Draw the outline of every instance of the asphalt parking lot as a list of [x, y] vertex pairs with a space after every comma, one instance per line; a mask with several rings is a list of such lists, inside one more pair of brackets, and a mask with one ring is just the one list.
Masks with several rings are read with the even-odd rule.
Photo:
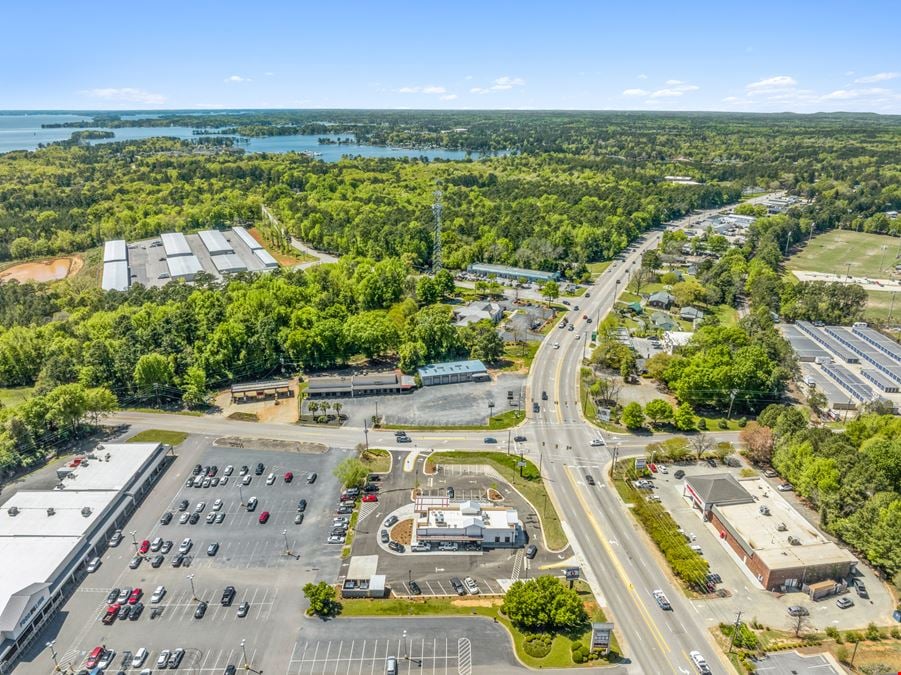
[[760, 660], [755, 665], [755, 672], [770, 675], [839, 675], [844, 671], [839, 667], [837, 667], [831, 659], [822, 654], [804, 655], [794, 652], [784, 652], [771, 654]]
[[[114, 663], [117, 669], [123, 650], [135, 652], [142, 646], [151, 652], [144, 667], [155, 668], [157, 655], [164, 649], [185, 648], [186, 654], [179, 671], [222, 672], [227, 664], [242, 666], [245, 652], [253, 669], [284, 669], [292, 651], [293, 635], [271, 630], [273, 625], [296, 626], [302, 621], [302, 587], [307, 581], [334, 580], [340, 565], [340, 548], [323, 544], [339, 488], [331, 469], [345, 456], [345, 451], [308, 452], [276, 451], [216, 447], [213, 438], [192, 436], [177, 448], [178, 456], [127, 524], [121, 544], [104, 552], [99, 570], [85, 579], [50, 622], [16, 668], [19, 673], [46, 673], [51, 660], [45, 644], [53, 639], [61, 663], [78, 670], [91, 649], [102, 644], [118, 652]], [[123, 619], [106, 626], [100, 620], [107, 606], [106, 595], [113, 588], [142, 588], [144, 611], [136, 621]], [[189, 513], [199, 501], [207, 502], [201, 516], [208, 514], [217, 497], [223, 500], [224, 523], [208, 525], [203, 517], [194, 525], [177, 523], [178, 510], [170, 525], [160, 525], [160, 516], [184, 498], [190, 501]], [[127, 566], [134, 553], [131, 530], [138, 542], [159, 536], [174, 543], [160, 568], [153, 568], [146, 559], [134, 571]], [[219, 466], [218, 477], [229, 463], [236, 468], [227, 485], [207, 488], [184, 487], [196, 463]], [[170, 562], [185, 536], [194, 542], [185, 565], [175, 569]], [[239, 488], [236, 478], [242, 464], [250, 465], [251, 485]], [[227, 584], [235, 587], [236, 595], [230, 606], [221, 606], [220, 599]], [[308, 501], [302, 525], [293, 523], [300, 497]], [[253, 514], [241, 507], [242, 493], [244, 501], [255, 495], [260, 503]], [[161, 584], [167, 591], [160, 603], [151, 603], [151, 594]], [[193, 616], [200, 599], [209, 603], [202, 620]], [[220, 544], [217, 556], [207, 556], [207, 546], [214, 541]], [[319, 474], [316, 482], [309, 486], [304, 477], [312, 470]], [[238, 617], [238, 607], [246, 601], [250, 606], [246, 617]], [[258, 523], [260, 512], [269, 510], [271, 516], [265, 525]], [[266, 465], [262, 476], [253, 475], [256, 462]], [[270, 471], [279, 476], [273, 485], [264, 485]], [[285, 484], [284, 471], [294, 472], [293, 482]]]
[[[409, 582], [417, 581], [423, 595], [456, 596], [450, 578], [471, 576], [479, 586], [481, 594], [503, 594], [513, 581], [537, 575], [542, 566], [559, 565], [569, 554], [550, 553], [545, 549], [535, 510], [516, 492], [491, 472], [451, 465], [442, 468], [434, 475], [422, 475], [422, 465], [426, 455], [418, 456], [414, 466], [404, 461], [405, 453], [395, 452], [391, 473], [382, 475], [378, 502], [362, 503], [352, 550], [353, 555], [379, 555], [378, 573], [386, 575], [388, 584], [396, 596], [412, 595]], [[410, 509], [412, 489], [417, 480], [423, 495], [446, 495], [448, 485], [454, 488], [456, 501], [475, 499], [485, 501], [488, 488], [493, 487], [504, 495], [503, 504], [516, 508], [523, 523], [529, 542], [538, 546], [538, 553], [533, 561], [526, 558], [524, 548], [502, 548], [472, 551], [413, 553], [408, 546], [404, 554], [391, 551], [379, 540], [386, 518], [399, 510]]]
[[[385, 424], [400, 425], [458, 426], [486, 424], [490, 410], [493, 416], [523, 405], [526, 376], [518, 373], [498, 373], [494, 381], [461, 383], [423, 387], [410, 394], [361, 398], [333, 399], [343, 405], [341, 413], [348, 416], [347, 425], [363, 427], [364, 420], [371, 423], [371, 416], [377, 412]], [[508, 390], [513, 392], [513, 406], [508, 398]], [[489, 409], [489, 402], [495, 406]]]

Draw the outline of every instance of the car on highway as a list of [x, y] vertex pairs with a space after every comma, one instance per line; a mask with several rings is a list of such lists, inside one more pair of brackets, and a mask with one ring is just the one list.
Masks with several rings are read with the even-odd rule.
[[267, 511], [263, 511], [260, 515], [258, 521], [261, 524], [265, 524], [269, 521], [270, 513]]
[[542, 400], [546, 401], [548, 400], [548, 396], [546, 391], [542, 391], [542, 395], [541, 396]]
[[590, 446], [593, 447], [600, 447], [603, 445], [603, 441], [601, 439], [597, 438], [593, 438], [590, 442]]
[[202, 619], [206, 612], [208, 606], [205, 601], [200, 601], [197, 606], [194, 613], [194, 619]]
[[536, 413], [540, 411], [540, 407], [538, 403], [537, 402], [533, 402], [532, 407], [533, 412], [535, 412]]
[[671, 610], [672, 607], [667, 597], [663, 591], [659, 589], [655, 589], [652, 593], [655, 600], [662, 610]]
[[553, 344], [553, 348], [555, 349], [559, 349], [560, 347], [559, 343], [558, 342], [554, 342]]
[[520, 443], [522, 442], [526, 442], [527, 438], [523, 435], [516, 435], [513, 440], [516, 442]]
[[402, 435], [404, 436], [400, 436], [396, 437], [396, 442], [401, 443], [411, 443], [412, 441], [411, 437], [410, 437], [406, 435]]
[[700, 652], [696, 650], [692, 650], [689, 655], [696, 668], [701, 675], [710, 675], [712, 672], [706, 661]]
[[494, 437], [489, 437], [491, 436], [487, 437], [484, 437], [483, 442], [486, 444], [496, 444], [498, 440]]
[[589, 474], [586, 474], [585, 477], [586, 483], [590, 486], [594, 486], [596, 483], [594, 477]]

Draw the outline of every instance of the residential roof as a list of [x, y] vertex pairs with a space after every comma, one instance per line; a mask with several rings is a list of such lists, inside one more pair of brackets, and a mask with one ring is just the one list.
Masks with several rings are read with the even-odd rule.
[[206, 249], [213, 255], [228, 253], [233, 253], [233, 246], [227, 241], [223, 233], [217, 230], [205, 230], [198, 233], [198, 234]]
[[233, 232], [252, 250], [263, 249], [263, 246], [243, 227], [239, 226], [233, 228]]
[[248, 268], [239, 255], [232, 253], [225, 253], [213, 256], [211, 258], [215, 266], [220, 273], [226, 273], [244, 271]]
[[280, 265], [277, 261], [269, 252], [261, 248], [254, 249], [254, 253], [266, 268], [275, 268]]
[[123, 261], [127, 261], [127, 246], [125, 240], [110, 240], [105, 242], [104, 249], [104, 254], [103, 258], [104, 262]]
[[177, 232], [173, 233], [162, 233], [161, 238], [166, 256], [174, 256], [191, 255], [191, 250], [186, 237], [183, 233]]
[[167, 257], [166, 261], [169, 271], [170, 277], [175, 278], [190, 276], [204, 271], [203, 267], [198, 258], [192, 254], [187, 255], [181, 255], [174, 257]]
[[680, 317], [691, 320], [699, 319], [703, 318], [704, 312], [697, 308], [690, 306], [685, 306], [680, 311]]
[[672, 294], [665, 290], [661, 290], [654, 293], [649, 296], [648, 302], [656, 302], [666, 304], [671, 304], [675, 302], [675, 298]]
[[486, 373], [487, 369], [481, 360], [466, 360], [433, 364], [429, 364], [418, 369], [418, 371], [421, 377], [466, 373]]
[[130, 281], [128, 264], [124, 259], [119, 261], [105, 262], [103, 268], [102, 282], [101, 286], [103, 290], [108, 291], [112, 290], [119, 291], [124, 291], [128, 290]]
[[685, 482], [706, 505], [726, 505], [748, 503], [753, 502], [753, 498], [743, 486], [730, 474], [707, 474], [696, 476], [686, 476]]

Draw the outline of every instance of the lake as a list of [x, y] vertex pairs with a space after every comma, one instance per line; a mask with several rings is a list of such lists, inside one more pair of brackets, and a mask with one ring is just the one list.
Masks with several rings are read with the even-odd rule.
[[[435, 149], [406, 149], [367, 145], [322, 145], [317, 142], [321, 135], [292, 135], [288, 136], [255, 137], [249, 138], [237, 146], [248, 152], [261, 152], [274, 153], [297, 152], [316, 153], [320, 159], [331, 162], [339, 160], [343, 155], [357, 155], [383, 158], [426, 157], [433, 159], [462, 160], [469, 156], [475, 159], [479, 157], [478, 153], [468, 154], [464, 151]], [[79, 130], [74, 128], [42, 128], [42, 124], [53, 124], [91, 120], [89, 116], [70, 114], [39, 113], [17, 114], [0, 113], [0, 154], [15, 150], [36, 150], [39, 145], [68, 140], [72, 133]], [[115, 134], [114, 139], [98, 139], [87, 141], [93, 144], [144, 139], [163, 136], [190, 139], [198, 138], [190, 127], [169, 127], [163, 128], [141, 127], [107, 129]]]

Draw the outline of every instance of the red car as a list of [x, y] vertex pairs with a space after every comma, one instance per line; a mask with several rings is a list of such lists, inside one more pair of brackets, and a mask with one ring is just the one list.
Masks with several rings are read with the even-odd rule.
[[657, 473], [658, 470], [656, 464], [654, 463], [650, 463], [648, 466], [652, 473]]
[[150, 541], [148, 540], [143, 540], [140, 545], [139, 549], [139, 553], [142, 555], [147, 553], [149, 551], [150, 547]]
[[264, 524], [268, 521], [270, 514], [268, 511], [264, 511], [260, 514], [259, 518], [259, 522], [260, 524]]
[[374, 494], [366, 494], [362, 497], [361, 501], [364, 502], [377, 502], [378, 500], [377, 496]]
[[119, 611], [122, 605], [115, 603], [108, 606], [107, 610], [102, 620], [105, 625], [111, 625], [116, 619]]
[[128, 604], [133, 605], [137, 603], [143, 595], [143, 592], [141, 588], [134, 588], [131, 593], [127, 601]]
[[93, 649], [90, 653], [85, 662], [85, 667], [89, 669], [93, 669], [97, 664], [103, 655], [105, 650], [105, 646], [98, 646]]
[[287, 483], [291, 483], [293, 479], [293, 473], [289, 471], [284, 474], [284, 481]]

